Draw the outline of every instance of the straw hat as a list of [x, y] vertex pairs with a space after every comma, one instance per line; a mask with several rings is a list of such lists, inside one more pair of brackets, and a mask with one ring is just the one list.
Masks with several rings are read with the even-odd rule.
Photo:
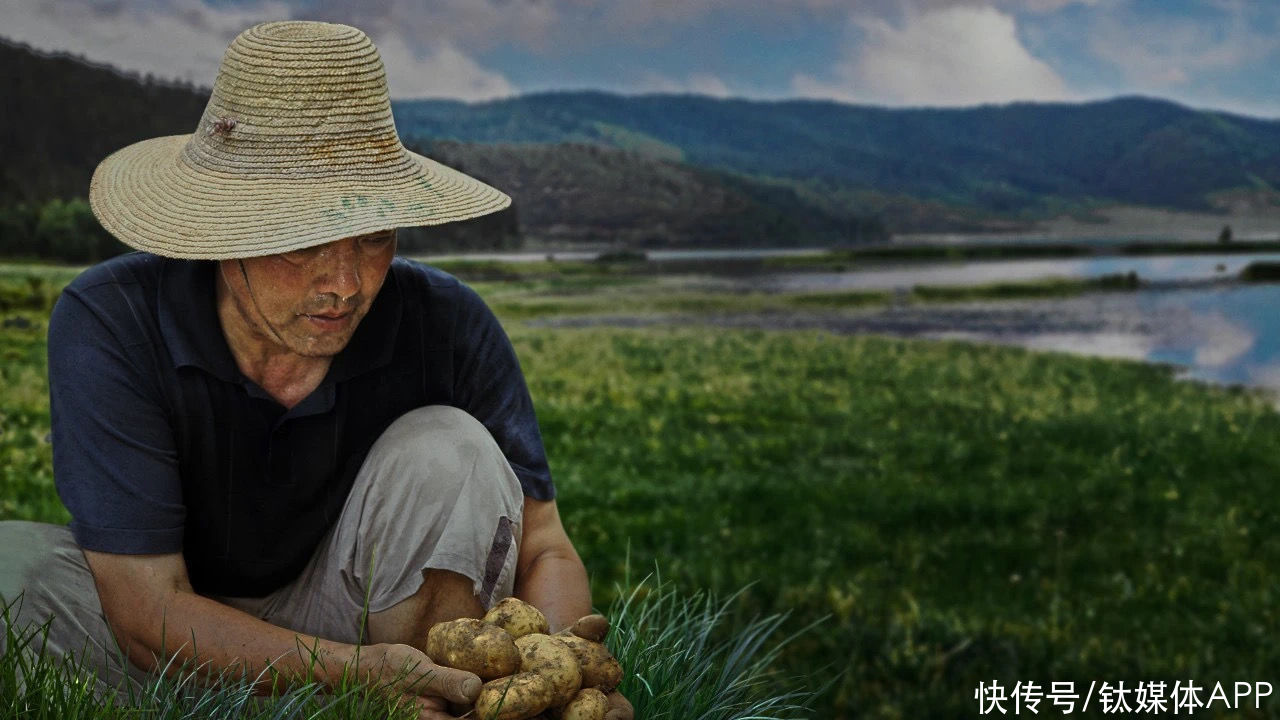
[[273, 254], [402, 226], [431, 225], [481, 216], [507, 207], [511, 199], [494, 188], [404, 148], [394, 127], [384, 67], [374, 45], [360, 29], [338, 24], [293, 21], [259, 24], [241, 33], [226, 51], [210, 99], [198, 126], [192, 134], [154, 138], [125, 147], [106, 158], [96, 169], [88, 192], [93, 211], [104, 227], [133, 248], [169, 257], [200, 259], [233, 259]]

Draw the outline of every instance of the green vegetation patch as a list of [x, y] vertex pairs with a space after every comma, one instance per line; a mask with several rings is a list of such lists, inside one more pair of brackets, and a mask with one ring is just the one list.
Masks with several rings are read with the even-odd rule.
[[1245, 267], [1240, 274], [1240, 278], [1247, 282], [1273, 282], [1280, 281], [1280, 263], [1270, 262], [1254, 262]]
[[[1280, 562], [1280, 499], [1270, 489], [1280, 472], [1280, 418], [1268, 398], [1243, 390], [1176, 381], [1167, 367], [954, 342], [925, 342], [804, 332], [713, 329], [549, 329], [524, 326], [518, 314], [503, 316], [528, 378], [557, 485], [562, 516], [590, 571], [597, 603], [621, 601], [636, 569], [657, 568], [684, 592], [744, 593], [727, 609], [720, 641], [753, 618], [787, 613], [781, 633], [822, 622], [779, 652], [764, 687], [777, 695], [799, 686], [794, 678], [834, 679], [814, 717], [969, 717], [977, 682], [1147, 680], [1214, 682], [1261, 677], [1280, 664], [1277, 566]], [[66, 521], [51, 484], [43, 342], [48, 310], [14, 309], [0, 323], [5, 392], [0, 398], [1, 517]], [[481, 287], [497, 308], [519, 292]]]
[[1279, 502], [1269, 488], [1280, 467], [1280, 416], [1258, 395], [1174, 381], [1167, 368], [957, 343], [931, 343], [793, 332], [711, 330], [529, 330], [516, 327], [514, 336], [532, 388], [567, 524], [593, 573], [597, 596], [608, 592], [625, 567], [657, 563], [681, 585], [725, 590], [753, 583], [745, 598], [752, 611], [790, 611], [796, 624], [827, 617], [821, 631], [800, 640], [779, 664], [785, 674], [836, 674], [840, 681], [820, 708], [822, 717], [958, 717], [973, 714], [972, 693], [979, 680], [1163, 680], [1256, 677], [1280, 660], [1271, 638], [1280, 628], [1275, 602]]

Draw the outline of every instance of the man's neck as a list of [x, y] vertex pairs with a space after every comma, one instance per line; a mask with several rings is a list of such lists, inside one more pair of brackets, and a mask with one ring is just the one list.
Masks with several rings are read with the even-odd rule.
[[240, 372], [260, 386], [284, 407], [291, 408], [310, 394], [323, 380], [332, 361], [331, 356], [309, 357], [297, 354], [247, 320], [246, 315], [254, 310], [241, 306], [226, 286], [225, 279], [219, 276], [216, 295], [216, 308], [220, 326], [224, 337]]

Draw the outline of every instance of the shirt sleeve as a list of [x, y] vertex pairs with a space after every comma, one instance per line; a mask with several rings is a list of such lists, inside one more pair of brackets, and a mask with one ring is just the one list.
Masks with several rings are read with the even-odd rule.
[[525, 495], [537, 500], [553, 500], [555, 491], [532, 401], [513, 347], [499, 321], [478, 294], [460, 282], [459, 306], [454, 329], [455, 396], [459, 406], [481, 422], [495, 439], [519, 480]]
[[71, 292], [64, 292], [54, 307], [49, 325], [48, 348], [54, 479], [57, 491], [73, 517], [69, 527], [82, 549], [123, 554], [158, 554], [182, 551], [185, 514], [173, 431], [153, 372], [147, 373], [144, 366], [154, 357], [155, 348], [128, 329], [131, 306], [114, 321]]

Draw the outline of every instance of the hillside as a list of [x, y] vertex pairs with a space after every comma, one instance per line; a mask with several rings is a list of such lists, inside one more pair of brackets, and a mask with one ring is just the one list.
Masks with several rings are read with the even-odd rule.
[[0, 206], [20, 201], [41, 202], [51, 198], [85, 196], [91, 175], [98, 162], [116, 149], [147, 138], [193, 131], [207, 103], [207, 93], [185, 84], [161, 82], [149, 76], [121, 73], [109, 67], [91, 64], [83, 58], [43, 54], [0, 38], [0, 88], [5, 89], [0, 119]]
[[[845, 243], [885, 237], [877, 219], [858, 217], [839, 207], [819, 209], [813, 200], [803, 200], [795, 190], [636, 152], [568, 142], [540, 145], [435, 143], [407, 138], [405, 143], [511, 193], [514, 208], [495, 217], [404, 232], [405, 249], [506, 249], [518, 246], [525, 236], [550, 241], [623, 243], [648, 247], [702, 245], [730, 246]], [[56, 198], [84, 197], [94, 166], [113, 150], [149, 137], [192, 132], [205, 106], [208, 91], [126, 74], [73, 57], [41, 54], [21, 45], [0, 42], [0, 78], [9, 90], [7, 107], [0, 115], [0, 236], [0, 251], [35, 253], [52, 241], [40, 237], [44, 205]], [[73, 205], [65, 225], [71, 226], [63, 235], [96, 230], [83, 205]]]
[[836, 195], [866, 211], [883, 211], [907, 199], [1012, 216], [1035, 216], [1096, 201], [1197, 210], [1210, 208], [1212, 194], [1241, 188], [1273, 192], [1280, 184], [1280, 123], [1194, 110], [1161, 100], [1126, 98], [1083, 104], [1018, 104], [960, 109], [888, 109], [815, 101], [764, 102], [675, 95], [621, 96], [595, 92], [544, 93], [478, 104], [443, 101], [403, 101], [395, 104], [401, 135], [475, 142], [595, 142], [721, 170], [789, 181], [829, 197]]
[[[1091, 208], [1117, 204], [1188, 210], [1280, 204], [1280, 123], [1190, 109], [1157, 99], [1127, 98], [1084, 104], [1020, 104], [948, 110], [871, 108], [816, 101], [768, 102], [672, 95], [622, 96], [596, 92], [561, 92], [473, 104], [451, 101], [398, 101], [392, 104], [403, 140], [512, 193], [516, 206], [503, 217], [472, 226], [416, 231], [409, 240], [425, 247], [514, 247], [523, 239], [618, 242], [649, 247], [683, 245], [816, 245], [884, 238], [884, 232], [1021, 230], [1040, 220], [1068, 212], [1088, 220]], [[74, 57], [48, 55], [0, 39], [0, 80], [7, 91], [0, 126], [0, 230], [8, 237], [27, 233], [23, 248], [40, 247], [33, 239], [41, 205], [52, 199], [83, 197], [93, 168], [106, 154], [142, 138], [191, 132], [207, 100], [207, 90], [124, 73]], [[75, 205], [68, 227], [83, 226]]]
[[692, 246], [751, 246], [801, 244], [828, 244], [885, 239], [879, 220], [855, 217], [835, 209], [826, 212], [803, 200], [792, 188], [771, 186], [677, 162], [593, 144], [466, 144], [441, 141], [428, 147], [425, 154], [504, 189], [513, 197], [522, 231], [528, 237], [551, 242], [615, 242], [637, 247]]

